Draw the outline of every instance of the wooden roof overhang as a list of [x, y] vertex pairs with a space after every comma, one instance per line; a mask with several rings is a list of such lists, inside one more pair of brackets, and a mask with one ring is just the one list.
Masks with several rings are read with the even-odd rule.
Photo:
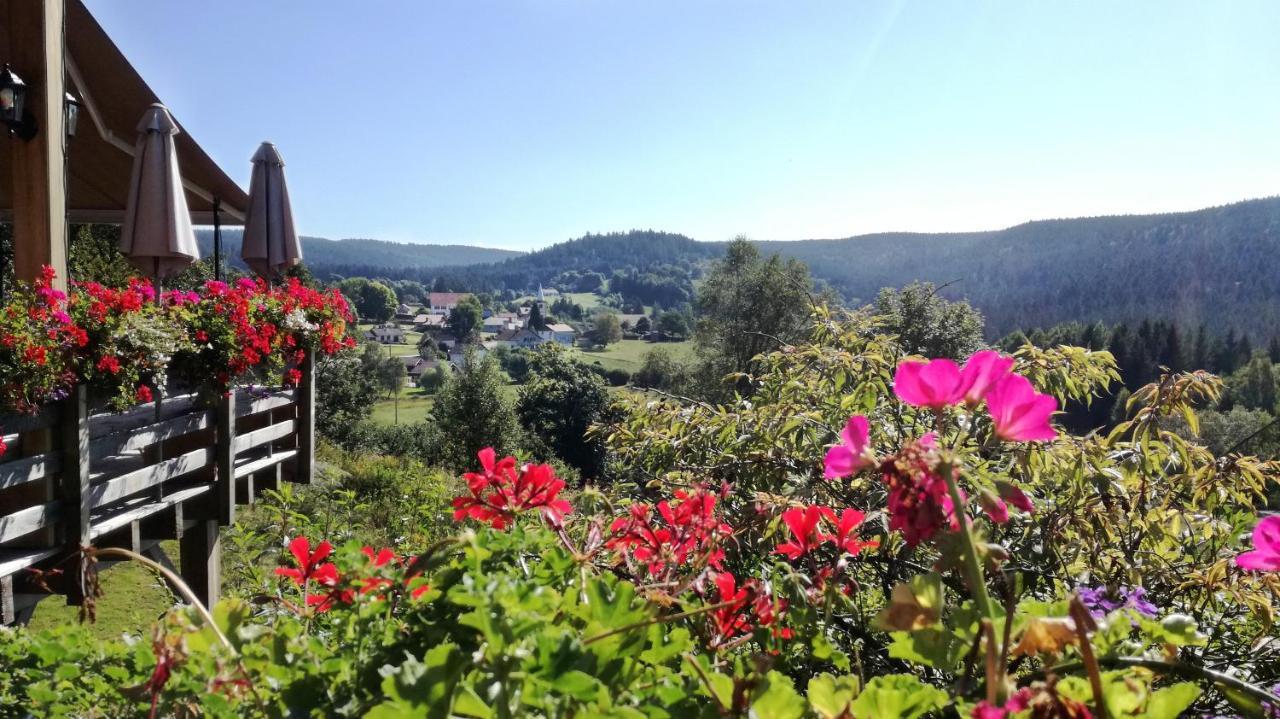
[[[65, 0], [65, 47], [66, 89], [82, 101], [77, 134], [67, 141], [66, 209], [70, 223], [120, 223], [127, 201], [137, 124], [147, 108], [160, 100], [79, 0]], [[212, 224], [215, 199], [219, 201], [221, 224], [241, 225], [248, 205], [248, 195], [206, 154], [186, 128], [176, 138], [178, 161], [193, 221], [198, 224]], [[22, 140], [0, 137], [0, 219], [9, 220], [14, 207], [13, 144]], [[9, 57], [10, 34], [22, 31], [6, 20], [11, 17], [10, 6], [40, 0], [0, 0], [0, 62]], [[21, 76], [23, 68], [14, 67]]]

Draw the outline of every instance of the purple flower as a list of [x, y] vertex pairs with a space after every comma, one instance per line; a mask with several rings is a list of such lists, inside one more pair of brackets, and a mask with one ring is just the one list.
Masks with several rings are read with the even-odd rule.
[[1125, 605], [1131, 607], [1146, 617], [1153, 618], [1159, 614], [1158, 609], [1155, 605], [1145, 598], [1146, 593], [1145, 588], [1139, 587], [1133, 587], [1131, 588], [1122, 588], [1121, 591], [1125, 599]]
[[1113, 592], [1107, 586], [1089, 587], [1081, 586], [1076, 588], [1076, 592], [1085, 606], [1094, 617], [1101, 618], [1114, 611], [1124, 608], [1130, 608], [1142, 615], [1151, 618], [1157, 617], [1159, 610], [1155, 605], [1145, 598], [1146, 590], [1141, 587], [1129, 587], [1121, 585]]

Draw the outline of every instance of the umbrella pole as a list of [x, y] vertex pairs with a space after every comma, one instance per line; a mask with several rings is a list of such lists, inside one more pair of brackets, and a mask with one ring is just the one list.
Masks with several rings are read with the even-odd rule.
[[220, 198], [214, 197], [213, 202], [214, 254], [214, 279], [221, 281], [222, 277], [221, 251], [220, 212]]

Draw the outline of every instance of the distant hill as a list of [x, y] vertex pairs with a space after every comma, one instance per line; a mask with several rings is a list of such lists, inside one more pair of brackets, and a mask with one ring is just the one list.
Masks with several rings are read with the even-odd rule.
[[[1205, 323], [1215, 335], [1234, 328], [1264, 339], [1280, 333], [1280, 196], [1188, 212], [1035, 221], [996, 231], [957, 233], [888, 233], [829, 239], [758, 242], [763, 250], [806, 261], [814, 275], [838, 290], [852, 306], [871, 302], [880, 289], [925, 280], [944, 286], [944, 296], [967, 299], [985, 314], [989, 336], [996, 338], [1010, 331], [1075, 320], [1115, 322], [1166, 319], [1187, 327]], [[636, 275], [653, 286], [653, 277], [678, 276], [685, 286], [724, 251], [725, 242], [700, 242], [684, 235], [648, 230], [589, 235], [526, 254], [472, 247], [401, 244], [368, 240], [304, 239], [305, 258], [317, 274], [359, 275], [441, 282], [454, 289], [488, 290], [503, 289], [525, 290], [551, 283], [563, 273], [599, 272], [607, 277], [617, 270]], [[239, 232], [227, 232], [229, 252], [238, 258]], [[209, 251], [209, 232], [202, 232], [202, 250]]]
[[[377, 276], [391, 270], [407, 267], [451, 267], [493, 262], [523, 255], [522, 252], [462, 245], [441, 245], [391, 242], [371, 239], [349, 239], [335, 240], [303, 236], [301, 240], [305, 262], [315, 271], [324, 272], [336, 267], [349, 268], [344, 274], [353, 274]], [[239, 264], [242, 231], [238, 228], [222, 230], [224, 252], [234, 263]], [[197, 230], [197, 238], [202, 254], [208, 257], [213, 252], [213, 233], [211, 229]]]
[[1280, 333], [1280, 198], [1274, 197], [1188, 212], [1036, 221], [997, 231], [947, 234], [892, 233], [851, 237], [845, 239], [761, 242], [762, 249], [802, 260], [855, 304], [868, 303], [883, 286], [897, 287], [917, 279], [950, 284], [942, 293], [952, 298], [966, 298], [984, 312], [992, 337], [1016, 329], [1076, 320], [1113, 322], [1161, 317], [1189, 327], [1205, 322], [1213, 333], [1224, 333], [1230, 326], [1266, 338]]

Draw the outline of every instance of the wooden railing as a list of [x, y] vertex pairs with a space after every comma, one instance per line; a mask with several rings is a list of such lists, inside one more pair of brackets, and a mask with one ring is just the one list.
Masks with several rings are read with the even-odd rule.
[[79, 559], [85, 546], [122, 546], [167, 562], [160, 548], [161, 540], [179, 541], [181, 575], [203, 602], [217, 601], [220, 581], [219, 527], [234, 522], [237, 504], [251, 504], [261, 492], [284, 481], [310, 483], [314, 468], [315, 358], [308, 359], [298, 388], [272, 391], [235, 390], [210, 409], [191, 395], [172, 397], [119, 414], [91, 413], [84, 387], [77, 388], [69, 399], [46, 407], [39, 415], [0, 419], [8, 450], [0, 460], [0, 624], [26, 620], [37, 602], [56, 592], [72, 604], [83, 602], [85, 589]]

